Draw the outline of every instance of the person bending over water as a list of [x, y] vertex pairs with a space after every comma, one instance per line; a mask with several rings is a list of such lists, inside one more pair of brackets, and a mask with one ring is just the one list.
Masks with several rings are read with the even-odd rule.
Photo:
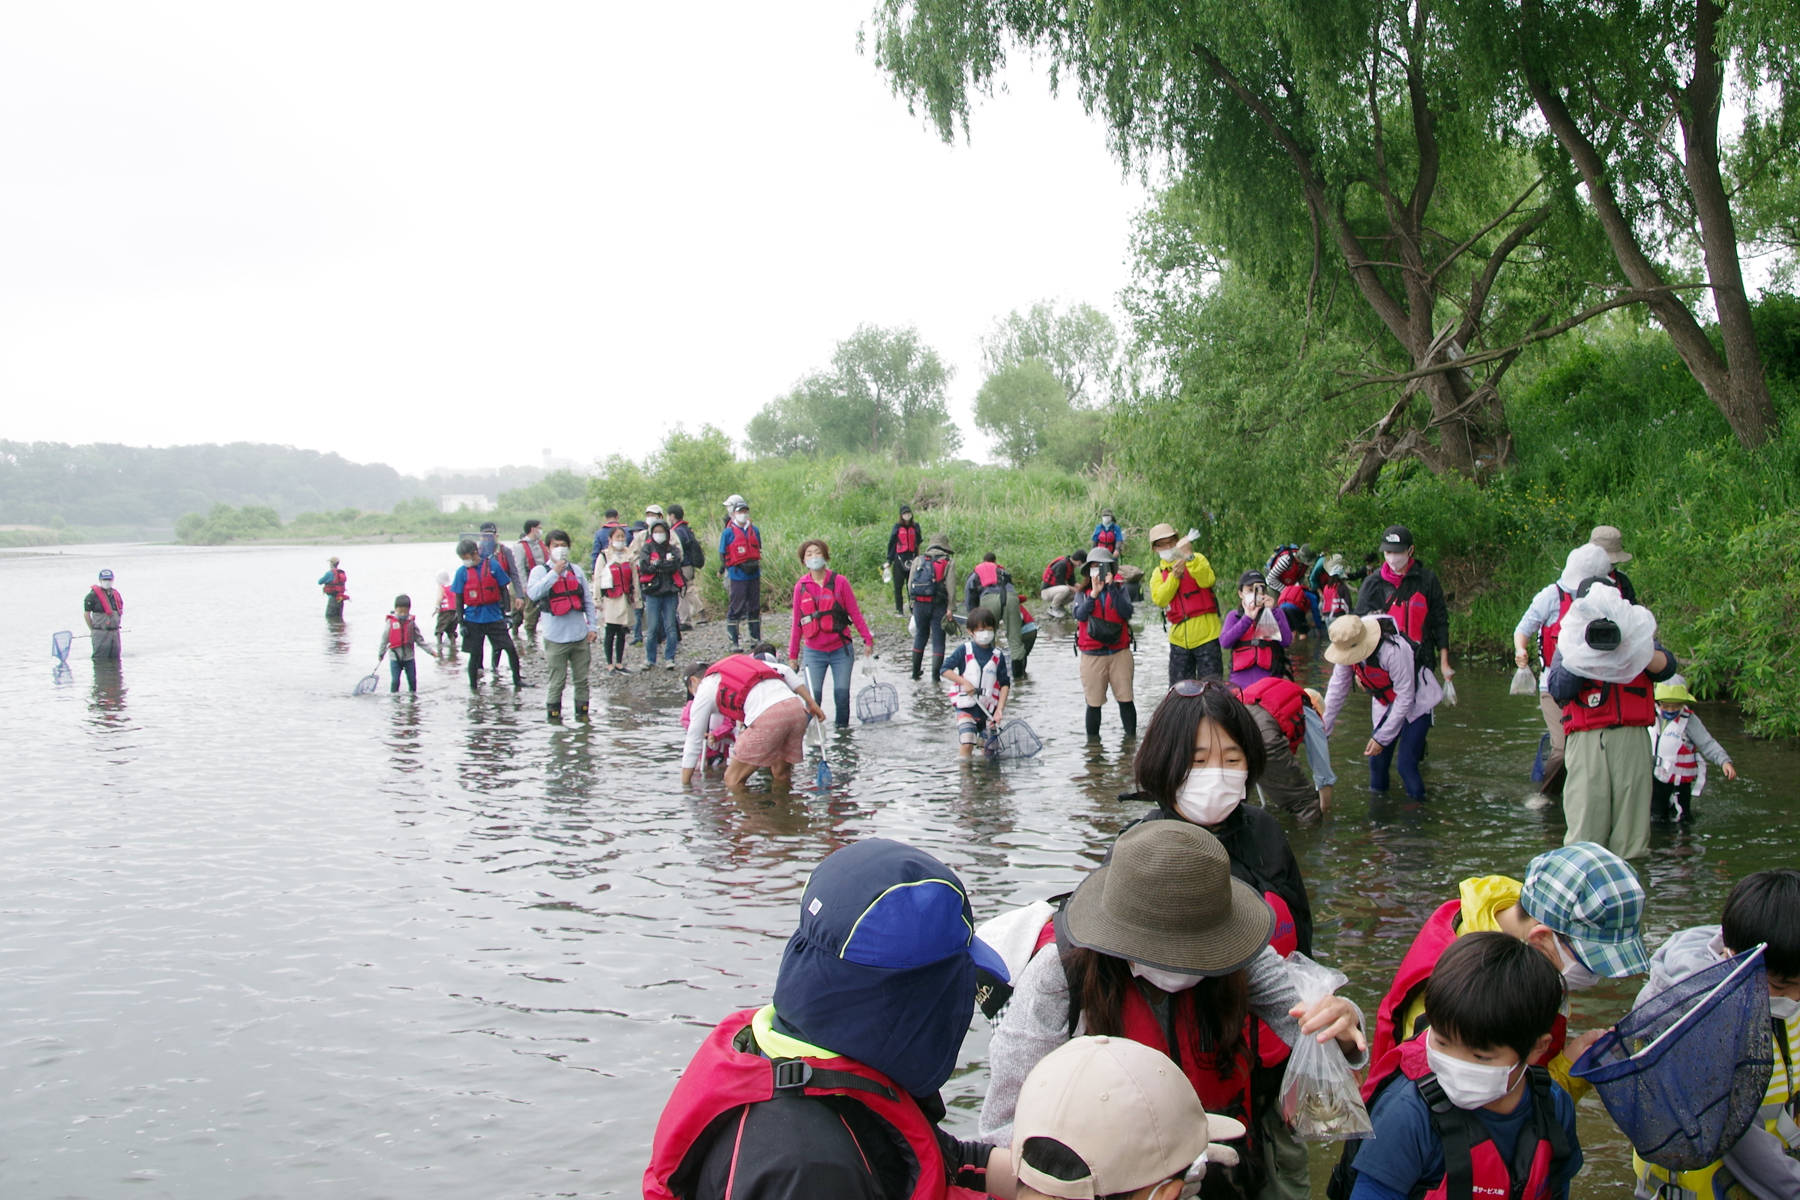
[[688, 786], [701, 762], [707, 733], [716, 714], [743, 728], [732, 747], [724, 779], [727, 787], [740, 788], [758, 768], [769, 768], [773, 782], [784, 789], [790, 784], [793, 765], [804, 761], [804, 737], [809, 716], [822, 722], [827, 718], [796, 671], [775, 661], [773, 646], [761, 642], [752, 655], [734, 654], [708, 666], [693, 694], [681, 763], [681, 783]]

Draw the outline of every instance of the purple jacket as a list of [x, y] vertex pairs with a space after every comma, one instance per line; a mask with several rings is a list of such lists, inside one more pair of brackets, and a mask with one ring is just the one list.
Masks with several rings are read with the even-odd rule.
[[[1245, 639], [1253, 629], [1256, 618], [1246, 615], [1240, 605], [1225, 614], [1219, 642], [1226, 659], [1227, 673], [1230, 682], [1240, 687], [1247, 687], [1267, 677], [1271, 672], [1258, 666], [1253, 666], [1237, 671], [1229, 670], [1230, 651], [1241, 639]], [[1271, 606], [1270, 611], [1276, 622], [1280, 635], [1280, 643], [1284, 648], [1292, 644], [1293, 634], [1286, 616], [1278, 606]]]

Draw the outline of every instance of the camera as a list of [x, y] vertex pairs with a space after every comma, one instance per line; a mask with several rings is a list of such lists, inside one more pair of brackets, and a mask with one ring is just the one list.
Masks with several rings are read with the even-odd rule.
[[1601, 652], [1608, 652], [1618, 649], [1623, 641], [1620, 628], [1614, 621], [1604, 618], [1599, 618], [1588, 622], [1585, 633], [1585, 641], [1589, 648]]

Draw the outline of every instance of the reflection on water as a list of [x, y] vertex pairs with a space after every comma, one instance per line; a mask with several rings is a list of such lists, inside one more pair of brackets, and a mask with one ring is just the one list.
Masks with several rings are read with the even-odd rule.
[[[1114, 724], [1089, 744], [1067, 626], [1052, 622], [1012, 705], [1047, 742], [1030, 762], [958, 764], [943, 697], [895, 672], [904, 707], [894, 722], [831, 735], [832, 790], [730, 795], [714, 778], [686, 793], [676, 785], [681, 687], [595, 680], [592, 726], [544, 724], [539, 693], [487, 687], [472, 697], [456, 664], [421, 658], [419, 695], [348, 695], [379, 649], [381, 614], [374, 606], [317, 635], [316, 548], [107, 550], [131, 600], [134, 624], [124, 663], [76, 661], [65, 685], [42, 675], [44, 635], [76, 620], [97, 550], [0, 561], [27, 620], [9, 623], [0, 692], [12, 756], [0, 884], [9, 935], [0, 973], [5, 1005], [0, 1196], [433, 1196], [474, 1198], [632, 1193], [661, 1102], [704, 1031], [726, 1012], [766, 1001], [808, 867], [831, 849], [873, 834], [913, 840], [964, 873], [980, 915], [1068, 890], [1132, 817], [1129, 750]], [[1353, 728], [1338, 739], [1337, 813], [1317, 827], [1286, 825], [1313, 891], [1319, 956], [1347, 970], [1354, 998], [1371, 1005], [1422, 918], [1468, 874], [1513, 871], [1562, 837], [1559, 811], [1527, 809], [1527, 774], [1541, 728], [1535, 705], [1505, 696], [1506, 674], [1468, 671], [1432, 736], [1426, 803], [1369, 796]], [[1746, 742], [1733, 713], [1708, 706], [1706, 716], [1746, 776], [1710, 787], [1691, 829], [1658, 828], [1645, 869], [1653, 943], [1680, 926], [1714, 919], [1729, 884], [1747, 871], [1792, 862], [1793, 747]], [[355, 571], [371, 595], [430, 594], [448, 547], [354, 547]], [[1621, 1195], [1622, 1149], [1593, 1100], [1581, 1109], [1592, 1166], [1576, 1196]], [[978, 1017], [947, 1095], [956, 1128], [969, 1131], [985, 1085], [986, 1024]], [[194, 614], [191, 579], [224, 570], [268, 606]], [[1161, 632], [1149, 629], [1139, 652], [1140, 718], [1148, 721], [1164, 673]], [[1616, 1017], [1635, 989], [1611, 983], [1576, 997], [1577, 1028]]]

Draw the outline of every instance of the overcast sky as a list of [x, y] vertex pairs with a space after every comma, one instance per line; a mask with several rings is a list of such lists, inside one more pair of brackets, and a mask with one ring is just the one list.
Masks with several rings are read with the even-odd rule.
[[977, 111], [972, 142], [947, 146], [899, 101], [855, 41], [873, 0], [681, 5], [377, 3], [14, 5], [0, 50], [0, 438], [160, 445], [237, 440], [281, 442], [399, 466], [534, 464], [545, 446], [572, 458], [649, 452], [672, 424], [714, 422], [732, 434], [861, 323], [911, 324], [957, 368], [951, 401], [976, 456], [986, 456], [967, 411], [981, 380], [977, 340], [996, 316], [1041, 298], [1089, 301], [1116, 313], [1131, 220], [1144, 197], [1106, 153], [1103, 133], [1071, 94], [1052, 100], [1039, 70], [1014, 69], [1009, 90]]

